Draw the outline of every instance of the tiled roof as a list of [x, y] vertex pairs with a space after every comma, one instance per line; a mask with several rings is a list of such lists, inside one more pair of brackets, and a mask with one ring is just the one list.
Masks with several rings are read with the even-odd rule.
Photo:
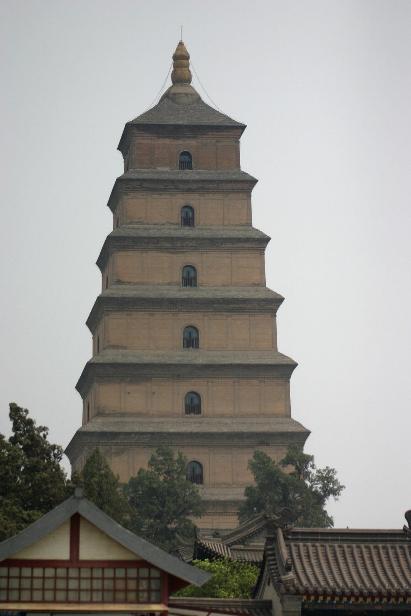
[[189, 170], [167, 169], [130, 169], [116, 179], [107, 204], [114, 213], [118, 203], [118, 198], [121, 193], [128, 190], [151, 190], [157, 192], [163, 189], [190, 192], [223, 190], [251, 191], [257, 182], [256, 178], [239, 169], [225, 170], [211, 170], [197, 169]]
[[137, 117], [128, 123], [128, 125], [160, 124], [173, 125], [194, 125], [223, 126], [245, 128], [245, 125], [218, 111], [204, 102], [201, 98], [185, 104], [177, 103], [172, 100], [165, 95], [155, 106]]
[[91, 364], [149, 364], [153, 363], [191, 365], [195, 364], [202, 365], [210, 363], [215, 364], [224, 364], [247, 365], [251, 364], [274, 365], [282, 365], [295, 367], [297, 365], [295, 361], [281, 353], [273, 350], [260, 351], [236, 350], [231, 351], [207, 350], [193, 350], [189, 349], [174, 351], [164, 351], [144, 350], [140, 351], [117, 349], [107, 349], [94, 356], [88, 363]]
[[233, 599], [199, 598], [195, 597], [170, 597], [169, 604], [169, 611], [170, 615], [176, 614], [181, 615], [197, 612], [203, 612], [209, 615], [214, 614], [229, 614], [235, 616], [272, 616], [272, 610], [271, 601], [259, 600]]
[[239, 169], [227, 170], [218, 170], [196, 169], [189, 170], [169, 169], [150, 169], [131, 169], [126, 172], [117, 178], [116, 182], [120, 181], [135, 180], [176, 180], [180, 181], [201, 180], [208, 181], [212, 180], [217, 181], [243, 181], [256, 183], [258, 181], [253, 176]]
[[271, 522], [270, 518], [264, 514], [257, 514], [245, 521], [236, 528], [223, 536], [224, 543], [228, 545], [235, 545], [249, 540], [262, 532], [265, 539], [267, 526], [269, 526]]
[[[110, 416], [97, 416], [81, 428], [81, 432], [86, 433], [97, 432], [101, 437], [104, 432], [141, 433], [176, 433], [189, 434], [193, 433], [202, 434], [224, 434], [233, 432], [233, 418], [229, 416], [221, 418], [198, 416], [174, 416], [157, 418], [137, 415], [130, 417], [117, 413]], [[306, 434], [306, 430], [301, 424], [292, 418], [282, 417], [235, 417], [235, 432], [259, 434], [284, 433]]]
[[274, 313], [282, 303], [284, 297], [265, 287], [261, 286], [239, 287], [210, 287], [206, 286], [194, 287], [183, 287], [175, 285], [151, 285], [115, 284], [105, 290], [98, 296], [86, 322], [93, 333], [103, 313], [108, 312], [119, 312], [129, 310], [152, 310], [153, 308], [168, 311], [179, 309], [200, 310], [211, 310], [221, 312], [234, 312], [245, 313], [256, 310]]
[[185, 228], [175, 225], [152, 225], [130, 224], [117, 228], [107, 236], [96, 263], [102, 271], [105, 267], [109, 256], [116, 250], [175, 250], [177, 245], [179, 249], [192, 250], [203, 250], [207, 248], [230, 249], [254, 249], [263, 250], [271, 239], [259, 230], [249, 226], [220, 226]]
[[307, 529], [295, 529], [285, 532], [277, 530], [277, 536], [268, 538], [265, 551], [265, 560], [271, 580], [281, 593], [303, 595], [305, 603], [333, 603], [337, 602], [366, 603], [411, 603], [411, 544], [404, 532], [395, 530]]
[[194, 548], [194, 554], [193, 558], [228, 558], [232, 560], [261, 564], [263, 559], [264, 547], [267, 525], [269, 521], [266, 515], [259, 514], [249, 519], [237, 528], [226, 534], [220, 539], [200, 537], [196, 542]]
[[87, 385], [89, 377], [121, 375], [125, 377], [149, 374], [170, 374], [171, 370], [184, 370], [193, 374], [219, 371], [219, 374], [231, 375], [233, 371], [241, 368], [246, 374], [270, 375], [274, 374], [289, 377], [297, 365], [294, 360], [274, 350], [258, 351], [234, 350], [230, 351], [191, 349], [172, 351], [136, 350], [114, 349], [107, 349], [92, 357], [86, 364], [76, 385], [76, 389], [81, 393]]
[[281, 302], [285, 299], [281, 295], [264, 286], [233, 287], [221, 286], [183, 287], [175, 285], [146, 285], [124, 284], [114, 284], [101, 293], [101, 297], [111, 297], [115, 298], [124, 297], [134, 297], [143, 298], [162, 297], [168, 300], [178, 297], [187, 299], [193, 296], [208, 297], [219, 299], [225, 299], [236, 298], [244, 300], [252, 298], [256, 296], [261, 299], [272, 299]]

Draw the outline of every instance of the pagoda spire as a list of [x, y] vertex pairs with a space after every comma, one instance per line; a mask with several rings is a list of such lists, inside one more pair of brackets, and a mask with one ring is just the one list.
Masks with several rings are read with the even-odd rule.
[[190, 70], [189, 65], [190, 56], [185, 46], [184, 42], [180, 40], [172, 57], [173, 61], [173, 70], [171, 76], [171, 78], [173, 85], [178, 84], [191, 84], [192, 79], [192, 75]]

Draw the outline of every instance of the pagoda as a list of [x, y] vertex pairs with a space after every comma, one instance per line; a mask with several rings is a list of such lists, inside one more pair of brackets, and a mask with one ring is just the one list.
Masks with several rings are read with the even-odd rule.
[[192, 86], [188, 51], [181, 40], [173, 56], [172, 84], [154, 107], [126, 124], [118, 147], [124, 158], [124, 173], [117, 178], [107, 204], [113, 214], [113, 230], [105, 241], [97, 261], [102, 277], [102, 289], [86, 322], [93, 336], [93, 355], [84, 368], [76, 387], [83, 400], [82, 426], [75, 434], [66, 450], [74, 470], [80, 470], [90, 452], [98, 446], [122, 481], [136, 474], [159, 445], [167, 444], [187, 457], [187, 478], [198, 484], [207, 510], [198, 523], [203, 530], [230, 529], [238, 525], [237, 512], [246, 488], [253, 480], [247, 464], [258, 448], [278, 461], [291, 443], [303, 446], [309, 432], [290, 416], [290, 377], [297, 363], [277, 350], [276, 313], [284, 298], [265, 286], [265, 250], [270, 238], [252, 226], [251, 194], [257, 180], [240, 169], [240, 138], [246, 126], [206, 104]]

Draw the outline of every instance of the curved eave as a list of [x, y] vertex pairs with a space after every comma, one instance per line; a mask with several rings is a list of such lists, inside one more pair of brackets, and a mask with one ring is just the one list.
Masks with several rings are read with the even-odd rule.
[[128, 171], [116, 179], [107, 204], [113, 213], [117, 206], [117, 196], [123, 192], [143, 190], [152, 191], [182, 191], [186, 192], [227, 191], [251, 191], [258, 180], [252, 176], [240, 170], [226, 171], [202, 170], [176, 170], [137, 169]]
[[178, 378], [182, 376], [191, 378], [203, 376], [232, 377], [268, 377], [289, 378], [297, 365], [295, 361], [280, 353], [273, 351], [209, 351], [188, 349], [174, 352], [150, 351], [134, 351], [118, 349], [106, 349], [87, 362], [75, 387], [82, 397], [86, 395], [93, 381], [97, 379], [108, 379], [149, 378], [154, 376], [162, 378]]
[[86, 322], [92, 334], [104, 314], [116, 312], [149, 310], [164, 311], [193, 310], [241, 313], [260, 312], [268, 312], [275, 315], [284, 298], [280, 295], [264, 287], [230, 288], [203, 287], [189, 288], [162, 286], [117, 285], [106, 290], [97, 298]]
[[238, 250], [254, 248], [264, 250], [270, 240], [269, 236], [256, 229], [247, 226], [234, 228], [228, 227], [198, 227], [191, 229], [185, 229], [178, 226], [171, 226], [127, 225], [116, 229], [107, 236], [96, 263], [102, 272], [105, 267], [109, 256], [114, 252], [120, 250], [174, 250], [229, 249], [234, 249]]

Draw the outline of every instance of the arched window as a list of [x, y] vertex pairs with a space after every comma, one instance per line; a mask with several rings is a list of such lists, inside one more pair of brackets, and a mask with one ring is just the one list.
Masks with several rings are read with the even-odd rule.
[[182, 286], [185, 287], [197, 287], [197, 272], [195, 267], [190, 265], [187, 265], [183, 267], [182, 272]]
[[183, 337], [183, 348], [199, 348], [199, 333], [197, 328], [193, 326], [188, 326], [184, 328]]
[[194, 461], [190, 461], [187, 466], [186, 473], [186, 478], [193, 483], [198, 484], [203, 484], [203, 468], [200, 462]]
[[192, 169], [192, 156], [189, 151], [184, 151], [180, 153], [179, 158], [179, 169], [181, 170]]
[[181, 208], [181, 226], [186, 227], [194, 227], [195, 225], [195, 217], [194, 210], [191, 206], [187, 205]]
[[185, 395], [185, 401], [184, 399], [185, 407], [185, 415], [201, 415], [201, 398], [199, 394], [195, 392], [191, 391]]

